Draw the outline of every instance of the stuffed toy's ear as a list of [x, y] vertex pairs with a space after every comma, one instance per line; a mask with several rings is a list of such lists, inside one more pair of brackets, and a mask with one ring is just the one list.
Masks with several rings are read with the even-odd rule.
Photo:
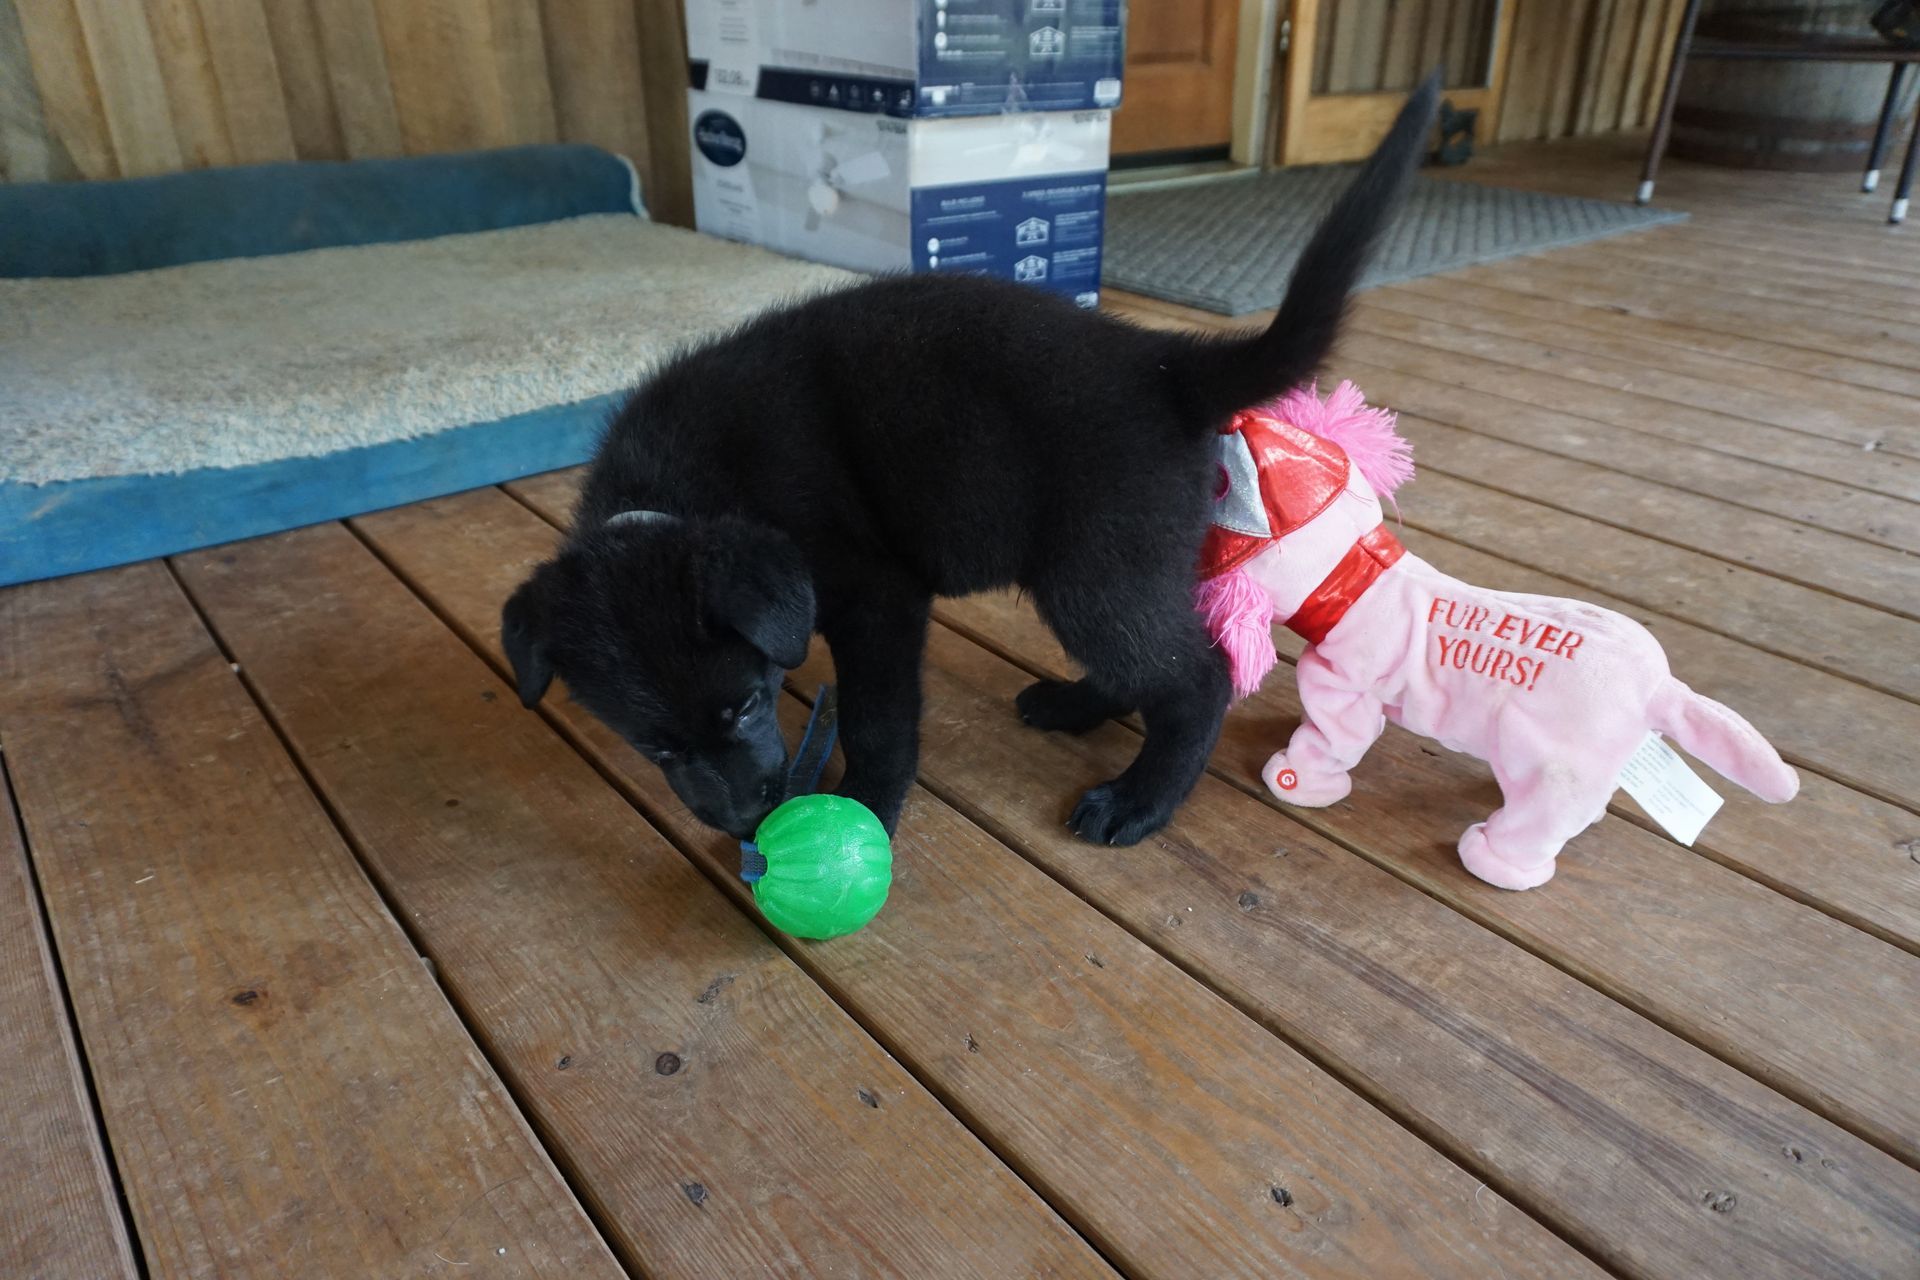
[[793, 669], [805, 662], [814, 626], [815, 598], [810, 574], [797, 546], [784, 533], [746, 521], [728, 518], [704, 525], [695, 569], [703, 611], [709, 626], [736, 634], [782, 668]]
[[532, 708], [538, 704], [552, 682], [553, 670], [547, 650], [543, 581], [547, 566], [543, 565], [516, 590], [503, 607], [501, 626], [502, 643], [515, 673], [518, 694], [524, 708]]

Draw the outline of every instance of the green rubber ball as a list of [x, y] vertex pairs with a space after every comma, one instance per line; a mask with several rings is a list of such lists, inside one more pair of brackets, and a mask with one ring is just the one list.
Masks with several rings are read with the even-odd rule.
[[753, 841], [766, 861], [766, 871], [753, 885], [754, 901], [771, 924], [794, 937], [820, 940], [842, 936], [863, 928], [881, 910], [890, 888], [892, 860], [888, 833], [873, 813], [858, 801], [825, 793], [789, 798], [762, 822]]

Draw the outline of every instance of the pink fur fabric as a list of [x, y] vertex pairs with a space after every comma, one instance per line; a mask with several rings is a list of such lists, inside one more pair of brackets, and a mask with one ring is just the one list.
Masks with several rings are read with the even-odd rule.
[[1196, 605], [1216, 643], [1222, 650], [1227, 660], [1235, 696], [1242, 700], [1257, 691], [1278, 659], [1272, 639], [1274, 608], [1271, 597], [1243, 569], [1237, 568], [1201, 582], [1196, 590]]

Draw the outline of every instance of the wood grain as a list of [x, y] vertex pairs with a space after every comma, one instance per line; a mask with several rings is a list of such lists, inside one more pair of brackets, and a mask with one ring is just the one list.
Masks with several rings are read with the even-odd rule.
[[262, 0], [274, 62], [277, 69], [296, 156], [302, 160], [341, 159], [347, 155], [326, 63], [325, 49], [316, 14], [309, 0]]
[[[1650, 479], [1411, 416], [1405, 428], [1425, 454], [1431, 474], [1441, 474], [1531, 496], [1548, 505], [1738, 565], [1910, 621], [1920, 614], [1920, 556], [1815, 527], [1818, 521], [1780, 517], [1758, 509], [1768, 494], [1756, 484], [1751, 505], [1700, 495]], [[1793, 477], [1763, 472], [1757, 479], [1776, 492], [1789, 487]], [[1907, 514], [1889, 502], [1880, 505], [1889, 524]], [[1828, 501], [1800, 514], [1817, 515], [1834, 508], [1838, 500], [1822, 494]], [[1872, 497], [1860, 494], [1859, 506], [1872, 509]], [[1889, 535], [1903, 538], [1907, 519]]]
[[196, 0], [236, 161], [243, 164], [295, 160], [294, 134], [263, 0]]
[[149, 25], [143, 14], [132, 13], [110, 0], [72, 0], [90, 64], [121, 176], [143, 176], [182, 168], [183, 158], [176, 136], [169, 124], [169, 101]]
[[374, 0], [331, 0], [314, 8], [347, 158], [394, 156], [403, 154], [404, 144]]
[[[1204, 988], [925, 792], [916, 793], [894, 848], [894, 884], [887, 908], [867, 930], [828, 946], [790, 945], [786, 949], [996, 1149], [1016, 1153], [1026, 1176], [1128, 1274], [1250, 1278], [1326, 1266], [1358, 1274], [1585, 1274], [1588, 1265], [1485, 1190], [1478, 1194], [1492, 1215], [1433, 1214], [1430, 1207], [1474, 1196], [1476, 1183]], [[361, 535], [499, 669], [498, 601], [516, 585], [526, 561], [549, 553], [555, 530], [502, 492], [485, 490], [357, 519]], [[692, 821], [654, 768], [572, 703], [555, 703], [556, 720], [646, 812], [745, 905], [736, 847]], [[807, 708], [790, 697], [782, 707], [795, 741]]]
[[[1920, 503], [1818, 474], [1813, 468], [1872, 481], [1880, 490], [1920, 487], [1920, 461], [1748, 423], [1728, 422], [1725, 429], [1697, 430], [1698, 425], [1652, 411], [1640, 428], [1550, 409], [1467, 386], [1475, 371], [1419, 350], [1402, 355], [1389, 343], [1370, 344], [1377, 361], [1338, 356], [1335, 367], [1379, 403], [1392, 405], [1415, 431], [1431, 423], [1521, 446], [1780, 518], [1761, 521], [1766, 537], [1791, 543], [1806, 534], [1788, 531], [1806, 525], [1892, 550], [1896, 566], [1902, 554], [1920, 549]], [[1803, 568], [1803, 582], [1840, 587], [1836, 565]], [[1712, 535], [1696, 539], [1691, 529], [1656, 525], [1666, 535], [1704, 544]], [[1460, 474], [1460, 468], [1444, 461], [1442, 445], [1425, 460]], [[1735, 453], [1740, 425], [1753, 440], [1747, 454]], [[1443, 374], [1445, 380], [1402, 371], [1409, 364]], [[1853, 544], [1820, 538], [1851, 553]], [[1797, 468], [1788, 460], [1797, 457], [1814, 465]], [[1744, 518], [1726, 511], [1722, 518], [1732, 521]], [[1484, 473], [1501, 481], [1502, 472]]]
[[10, 589], [0, 596], [0, 731], [101, 1107], [148, 1268], [156, 1275], [388, 1275], [432, 1272], [437, 1258], [518, 1277], [619, 1276], [617, 1265], [161, 563], [148, 564]]
[[[1908, 460], [1920, 455], [1920, 426], [1910, 421], [1910, 401], [1897, 395], [1758, 362], [1720, 357], [1604, 323], [1607, 313], [1449, 277], [1431, 277], [1368, 293], [1364, 305], [1405, 311], [1493, 332], [1549, 343], [1559, 352], [1601, 356], [1629, 363], [1641, 371], [1642, 385], [1657, 387], [1662, 398], [1718, 409], [1757, 423], [1842, 442], [1857, 451], [1874, 444], [1872, 452], [1894, 450]], [[1831, 475], [1848, 483], [1878, 482], [1888, 473], [1903, 474], [1910, 463], [1903, 461], [1870, 470], [1841, 470]], [[1813, 460], [1812, 467], [1796, 461], [1792, 468], [1826, 475], [1838, 462], [1819, 463], [1817, 451], [1786, 456]], [[1776, 438], [1772, 431], [1748, 432], [1766, 449]]]
[[84, 1068], [70, 1028], [66, 1004], [14, 807], [4, 785], [0, 785], [0, 1081], [0, 1263], [0, 1274], [48, 1280], [131, 1280], [138, 1275], [102, 1137], [95, 1120]]
[[[1267, 794], [1258, 769], [1281, 746], [1301, 713], [1292, 681], [1282, 673], [1231, 717], [1214, 758], [1215, 772], [1248, 794], [1381, 863], [1427, 892], [1756, 1076], [1909, 1160], [1920, 1154], [1920, 1105], [1907, 1098], [1897, 1064], [1920, 1052], [1920, 1008], [1887, 1014], [1899, 991], [1920, 989], [1920, 958], [1882, 943], [1618, 818], [1605, 819], [1568, 845], [1549, 893], [1511, 894], [1486, 889], [1461, 870], [1453, 847], [1461, 831], [1499, 806], [1498, 790], [1485, 768], [1404, 731], [1391, 730], [1356, 771], [1354, 799], [1324, 810], [1286, 810]], [[1071, 673], [1031, 612], [995, 594], [951, 605], [941, 611], [1000, 648], [1023, 654], [1044, 675]], [[1764, 953], [1745, 944], [1755, 936], [1769, 939]]]
[[[1129, 760], [1138, 739], [1116, 725], [1077, 740], [1021, 732], [1010, 701], [1029, 676], [939, 627], [930, 646], [922, 778], [949, 803], [1390, 1110], [1611, 1268], [1635, 1275], [1878, 1275], [1912, 1254], [1920, 1182], [1911, 1170], [1701, 1053], [1383, 871], [1216, 779], [1206, 778], [1167, 832], [1121, 854], [1074, 840], [1061, 821], [1076, 794]], [[1721, 1191], [1735, 1196], [1739, 1214], [1713, 1212]]]
[[[1861, 440], [1834, 439], [1810, 432], [1797, 406], [1774, 397], [1774, 410], [1758, 420], [1743, 413], [1742, 398], [1715, 384], [1651, 369], [1636, 361], [1595, 355], [1549, 343], [1538, 332], [1532, 337], [1489, 331], [1479, 316], [1470, 324], [1415, 315], [1390, 298], [1361, 304], [1339, 354], [1472, 391], [1479, 397], [1530, 404], [1543, 412], [1579, 420], [1608, 439], [1654, 436], [1715, 451], [1716, 456], [1761, 460], [1789, 476], [1817, 477], [1845, 487], [1843, 492], [1871, 501], [1872, 494], [1899, 500], [1873, 502], [1877, 519], [1911, 521], [1920, 492], [1920, 458], [1860, 446], [1872, 438], [1897, 446], [1920, 433], [1910, 420], [1853, 416], [1851, 430]], [[1510, 319], [1507, 328], [1527, 327]], [[1659, 456], [1678, 451], [1660, 447]]]
[[326, 525], [181, 559], [180, 572], [399, 911], [628, 1260], [648, 1277], [823, 1273], [900, 1276], [1111, 1275], [1097, 1255], [692, 867], [341, 525]]
[[69, 179], [80, 176], [71, 156], [49, 125], [39, 86], [35, 81], [24, 31], [13, 0], [0, 0], [0, 181], [40, 181]]
[[1631, 290], [1616, 292], [1589, 282], [1586, 301], [1567, 297], [1565, 292], [1520, 271], [1516, 263], [1499, 271], [1489, 267], [1469, 268], [1448, 277], [1452, 281], [1496, 289], [1514, 298], [1513, 308], [1529, 310], [1544, 303], [1555, 308], [1555, 314], [1585, 328], [1681, 347], [1698, 355], [1789, 371], [1797, 374], [1897, 396], [1920, 396], [1920, 374], [1874, 361], [1803, 348], [1770, 339], [1763, 330], [1732, 333], [1653, 316], [1636, 315], [1620, 297], [1631, 296]]
[[173, 133], [180, 150], [180, 161], [189, 168], [236, 164], [237, 156], [229, 128], [200, 10], [196, 0], [145, 0], [146, 22], [151, 31], [160, 77], [167, 83]]
[[[0, 83], [0, 181], [45, 176], [98, 178], [251, 162], [359, 158], [561, 141], [591, 143], [634, 160], [656, 219], [690, 225], [691, 199], [685, 107], [686, 71], [678, 0], [215, 0], [0, 0], [0, 68], [20, 65]], [[20, 38], [8, 43], [17, 14]]]

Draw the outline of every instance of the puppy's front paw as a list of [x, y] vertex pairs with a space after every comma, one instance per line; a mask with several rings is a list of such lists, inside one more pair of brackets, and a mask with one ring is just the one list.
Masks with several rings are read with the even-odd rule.
[[1092, 689], [1083, 681], [1070, 682], [1042, 679], [1028, 686], [1016, 697], [1016, 707], [1023, 722], [1036, 729], [1081, 734], [1089, 732], [1125, 710]]
[[1077, 804], [1068, 821], [1069, 829], [1082, 838], [1093, 843], [1115, 846], [1131, 846], [1164, 827], [1172, 815], [1172, 807], [1156, 800], [1135, 797], [1119, 780], [1102, 784], [1088, 791]]

